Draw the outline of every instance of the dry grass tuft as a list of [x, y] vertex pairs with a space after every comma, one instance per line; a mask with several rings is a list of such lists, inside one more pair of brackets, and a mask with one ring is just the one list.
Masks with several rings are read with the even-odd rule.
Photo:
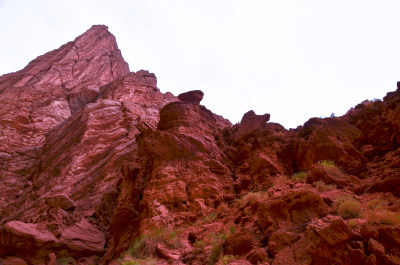
[[268, 194], [267, 193], [263, 191], [258, 191], [260, 192], [250, 192], [245, 195], [239, 199], [240, 206], [241, 205], [254, 204], [263, 199], [268, 198]]
[[358, 226], [358, 221], [356, 220], [349, 220], [348, 223], [349, 226], [354, 229], [355, 228]]
[[142, 236], [136, 239], [133, 244], [126, 253], [131, 255], [133, 257], [141, 258], [152, 257], [156, 257], [156, 248], [158, 243], [163, 243], [169, 248], [173, 249], [177, 249], [183, 246], [181, 240], [177, 236], [176, 231], [168, 230], [170, 229], [159, 229], [148, 234]]
[[291, 179], [295, 181], [305, 181], [307, 178], [307, 172], [303, 171], [296, 173], [291, 176]]
[[356, 218], [360, 217], [362, 212], [362, 209], [358, 201], [354, 199], [347, 199], [342, 201], [338, 204], [337, 213], [338, 215], [345, 219]]
[[323, 166], [324, 169], [327, 174], [328, 172], [328, 174], [338, 178], [343, 177], [344, 175], [340, 168], [336, 166], [334, 161], [330, 160], [321, 160], [323, 161], [318, 161], [318, 164]]
[[380, 209], [386, 205], [387, 203], [387, 201], [382, 199], [376, 198], [377, 199], [373, 199], [369, 201], [368, 200], [367, 207], [369, 209]]
[[326, 184], [324, 183], [326, 182], [319, 180], [321, 181], [318, 181], [313, 184], [316, 188], [318, 191], [323, 192], [329, 191], [332, 190], [337, 189], [337, 185], [335, 184], [330, 185]]
[[227, 213], [229, 213], [230, 209], [227, 203], [221, 203], [218, 207], [217, 206], [216, 213], [218, 216], [222, 216], [226, 214]]
[[127, 259], [121, 263], [123, 264], [121, 265], [156, 265], [157, 263], [157, 259], [153, 258], [139, 258], [137, 259]]
[[322, 160], [318, 161], [318, 163], [319, 164], [325, 167], [336, 167], [335, 162], [331, 160]]
[[400, 214], [395, 212], [394, 212], [387, 210], [378, 209], [374, 210], [368, 210], [365, 215], [365, 217], [370, 224], [382, 224], [398, 226], [400, 225]]

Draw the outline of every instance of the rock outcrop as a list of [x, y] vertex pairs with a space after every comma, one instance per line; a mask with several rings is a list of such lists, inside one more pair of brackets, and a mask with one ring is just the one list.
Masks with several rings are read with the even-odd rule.
[[279, 124], [269, 122], [270, 114], [258, 115], [252, 111], [246, 113], [239, 124], [234, 125], [200, 104], [204, 94], [198, 90], [183, 93], [176, 97], [170, 93], [160, 93], [155, 74], [142, 70], [131, 73], [112, 35], [105, 26], [94, 26], [78, 38], [34, 60], [23, 70], [0, 76], [0, 264], [58, 264], [66, 260], [78, 264], [114, 264], [145, 261], [157, 264], [400, 264], [400, 188], [400, 90], [389, 92], [383, 101], [364, 101], [342, 117], [312, 118], [297, 129], [287, 130]]

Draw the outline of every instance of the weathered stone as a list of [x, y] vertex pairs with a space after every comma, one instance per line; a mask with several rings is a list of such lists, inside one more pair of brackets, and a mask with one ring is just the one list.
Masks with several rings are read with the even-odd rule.
[[[154, 73], [144, 70], [131, 72], [122, 57], [114, 38], [105, 26], [94, 26], [79, 37], [55, 50], [37, 58], [20, 71], [0, 76], [0, 263], [53, 264], [59, 258], [71, 256], [80, 264], [116, 264], [118, 259], [132, 260], [131, 256], [123, 254], [135, 243], [146, 237], [159, 264], [209, 264], [211, 260], [234, 264], [400, 264], [400, 230], [392, 220], [369, 220], [369, 215], [360, 216], [352, 229], [334, 213], [344, 196], [355, 197], [365, 209], [375, 199], [384, 199], [383, 207], [398, 212], [400, 152], [400, 90], [389, 92], [383, 101], [364, 101], [342, 117], [313, 118], [296, 129], [287, 130], [281, 125], [269, 122], [270, 114], [256, 115], [253, 110], [245, 114], [241, 122], [235, 125], [200, 105], [203, 95], [202, 91], [190, 91], [176, 97], [170, 93], [160, 93]], [[336, 166], [328, 167], [320, 164], [319, 160], [333, 160]], [[292, 174], [301, 171], [307, 172], [304, 181]]]
[[49, 196], [45, 198], [45, 201], [47, 205], [54, 208], [58, 208], [59, 207], [65, 210], [72, 210], [76, 208], [76, 204], [70, 199], [68, 195], [64, 194], [59, 194], [57, 195]]
[[180, 255], [179, 251], [169, 249], [165, 246], [161, 244], [157, 244], [156, 249], [158, 255], [162, 258], [169, 260], [178, 260], [180, 259]]
[[342, 242], [349, 240], [353, 235], [351, 228], [345, 223], [341, 217], [329, 215], [319, 220], [315, 220], [309, 227], [312, 229], [328, 243], [329, 245], [334, 246]]
[[1, 259], [0, 261], [2, 265], [28, 265], [28, 263], [26, 263], [26, 261], [20, 258], [16, 257], [6, 257], [5, 259]]
[[199, 104], [203, 98], [204, 94], [202, 91], [198, 90], [194, 90], [188, 92], [182, 93], [178, 95], [178, 99], [185, 102], [189, 102]]
[[254, 133], [254, 132], [262, 130], [270, 118], [270, 114], [258, 115], [257, 116], [253, 110], [250, 111], [244, 114], [240, 123], [237, 131], [235, 135], [234, 141], [237, 142], [244, 139]]

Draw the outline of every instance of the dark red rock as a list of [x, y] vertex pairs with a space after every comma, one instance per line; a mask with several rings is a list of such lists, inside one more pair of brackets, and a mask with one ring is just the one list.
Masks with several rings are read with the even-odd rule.
[[184, 102], [189, 102], [197, 104], [201, 104], [200, 103], [203, 98], [204, 94], [201, 90], [192, 90], [194, 91], [190, 91], [183, 93], [182, 93], [178, 95], [178, 99]]
[[248, 137], [252, 134], [263, 129], [266, 124], [266, 122], [268, 122], [270, 118], [270, 114], [258, 115], [256, 115], [252, 110], [244, 114], [237, 130], [234, 140], [236, 142], [240, 142], [238, 141], [243, 140]]
[[[75, 40], [37, 58], [20, 71], [0, 76], [0, 263], [50, 264], [63, 257], [72, 256], [78, 264], [118, 264], [120, 258], [131, 259], [123, 253], [143, 235], [161, 264], [208, 264], [217, 257], [231, 259], [230, 264], [338, 264], [400, 264], [399, 227], [368, 220], [368, 215], [362, 215], [349, 227], [351, 220], [344, 221], [336, 215], [337, 206], [344, 196], [354, 197], [365, 211], [372, 199], [385, 199], [391, 212], [400, 210], [396, 202], [400, 194], [400, 119], [400, 90], [389, 92], [383, 101], [364, 101], [342, 117], [313, 118], [296, 129], [287, 130], [279, 124], [269, 122], [270, 114], [256, 115], [252, 110], [246, 113], [237, 126], [200, 105], [203, 95], [202, 91], [189, 91], [176, 97], [170, 93], [160, 93], [154, 73], [144, 70], [130, 73], [114, 38], [105, 26], [94, 26]], [[336, 166], [329, 168], [319, 164], [319, 160], [333, 160]], [[305, 179], [298, 179], [291, 174], [304, 170]], [[223, 254], [240, 255], [234, 258]]]

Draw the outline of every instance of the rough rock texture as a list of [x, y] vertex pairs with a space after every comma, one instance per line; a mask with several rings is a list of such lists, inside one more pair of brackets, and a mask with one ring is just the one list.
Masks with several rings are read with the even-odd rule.
[[190, 91], [176, 96], [158, 91], [156, 76], [146, 70], [131, 73], [118, 48], [114, 37], [105, 26], [94, 26], [73, 41], [37, 58], [21, 71], [4, 75], [0, 79], [0, 264], [59, 264], [61, 259], [75, 259], [76, 264], [119, 264], [119, 260], [139, 262], [149, 258], [156, 264], [400, 264], [400, 170], [400, 90], [389, 92], [383, 101], [364, 101], [342, 117], [312, 118], [297, 129], [286, 130], [283, 126], [269, 122], [270, 114], [258, 115], [250, 110], [236, 126], [201, 105], [203, 91]]
[[195, 91], [191, 91], [183, 93], [179, 95], [178, 94], [178, 99], [185, 102], [190, 102], [198, 104], [200, 104], [200, 103], [203, 98], [204, 94], [202, 91], [198, 90], [193, 90]]

